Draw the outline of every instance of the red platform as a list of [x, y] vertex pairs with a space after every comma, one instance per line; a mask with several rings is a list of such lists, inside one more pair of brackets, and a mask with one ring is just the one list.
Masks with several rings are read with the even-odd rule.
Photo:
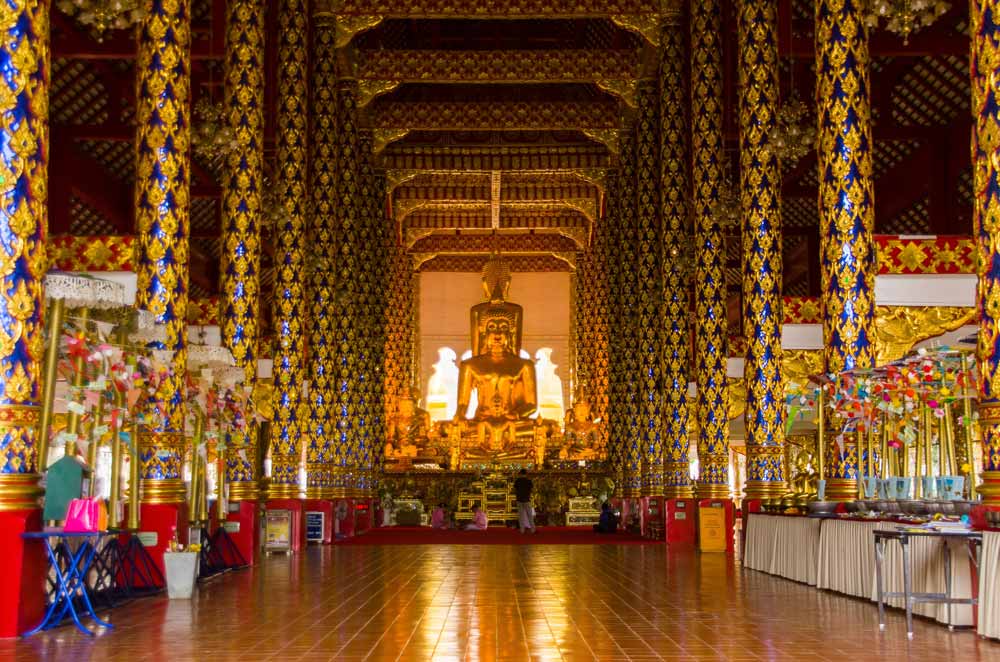
[[[258, 503], [255, 499], [229, 503], [230, 510], [227, 514], [227, 522], [234, 522], [239, 525], [227, 530], [228, 535], [247, 565], [253, 565], [260, 545], [260, 532], [259, 519], [257, 513]], [[230, 530], [234, 528], [239, 530]]]
[[26, 541], [21, 538], [22, 533], [42, 530], [41, 509], [25, 510], [0, 511], [0, 565], [3, 569], [4, 579], [0, 583], [0, 638], [14, 637], [38, 625], [44, 616], [46, 605], [46, 581], [48, 562], [42, 541]]

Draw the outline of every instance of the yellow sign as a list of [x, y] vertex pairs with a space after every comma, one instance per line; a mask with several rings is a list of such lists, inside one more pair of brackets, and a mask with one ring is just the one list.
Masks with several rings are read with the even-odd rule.
[[727, 548], [726, 533], [726, 510], [721, 504], [717, 507], [705, 506], [699, 508], [699, 549], [704, 552], [726, 552]]
[[265, 550], [268, 552], [287, 552], [291, 550], [291, 512], [288, 510], [268, 510], [266, 514], [265, 527]]

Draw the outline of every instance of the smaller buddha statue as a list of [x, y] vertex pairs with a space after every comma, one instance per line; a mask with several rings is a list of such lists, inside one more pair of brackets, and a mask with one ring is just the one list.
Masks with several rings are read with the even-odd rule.
[[396, 399], [396, 409], [389, 421], [387, 440], [385, 451], [385, 459], [412, 459], [422, 455], [428, 450], [429, 433], [431, 428], [429, 413], [418, 406], [416, 395], [412, 392], [400, 394]]
[[565, 416], [564, 442], [559, 452], [559, 458], [565, 460], [602, 460], [606, 458], [601, 425], [593, 420], [590, 404], [582, 392], [577, 395], [572, 410]]

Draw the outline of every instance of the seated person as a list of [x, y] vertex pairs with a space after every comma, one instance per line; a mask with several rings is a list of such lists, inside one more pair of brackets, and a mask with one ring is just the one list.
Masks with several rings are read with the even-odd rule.
[[445, 529], [449, 528], [446, 508], [444, 503], [439, 503], [432, 514], [431, 523], [432, 529]]
[[601, 512], [598, 524], [592, 526], [595, 533], [616, 533], [618, 524], [617, 519], [608, 502], [603, 502], [601, 508]]
[[485, 512], [478, 506], [473, 506], [473, 521], [464, 527], [466, 531], [486, 531], [488, 524], [488, 520]]

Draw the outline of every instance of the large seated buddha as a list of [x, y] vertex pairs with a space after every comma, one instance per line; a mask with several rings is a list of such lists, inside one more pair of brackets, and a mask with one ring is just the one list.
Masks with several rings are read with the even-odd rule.
[[[523, 307], [505, 300], [510, 282], [509, 273], [497, 265], [499, 260], [491, 260], [484, 271], [484, 289], [488, 300], [472, 307], [470, 316], [473, 356], [460, 363], [456, 416], [446, 431], [452, 444], [452, 466], [504, 463], [541, 463], [543, 459], [546, 429], [531, 418], [537, 407], [537, 392], [535, 366], [532, 361], [519, 357]], [[476, 396], [476, 407], [471, 417], [466, 416], [474, 392]]]

